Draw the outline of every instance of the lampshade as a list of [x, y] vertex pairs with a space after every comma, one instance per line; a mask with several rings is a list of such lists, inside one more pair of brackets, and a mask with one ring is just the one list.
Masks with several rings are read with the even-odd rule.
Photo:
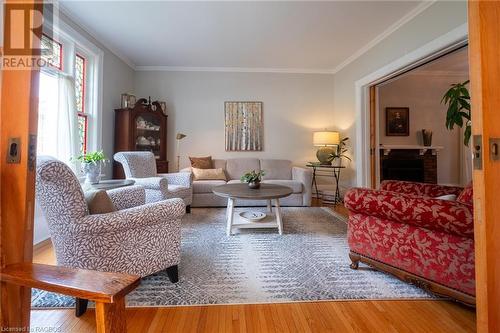
[[339, 132], [331, 131], [319, 131], [313, 133], [313, 145], [316, 146], [329, 146], [338, 145], [340, 141], [340, 137]]
[[176, 138], [176, 140], [180, 140], [186, 137], [186, 135], [182, 133], [177, 133]]

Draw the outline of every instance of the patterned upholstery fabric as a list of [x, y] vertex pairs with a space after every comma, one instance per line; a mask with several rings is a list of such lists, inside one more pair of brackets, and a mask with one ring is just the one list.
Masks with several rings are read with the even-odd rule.
[[396, 192], [403, 194], [409, 194], [424, 197], [436, 197], [449, 194], [454, 194], [458, 196], [462, 191], [464, 189], [460, 187], [449, 186], [445, 186], [433, 184], [422, 183], [403, 181], [387, 180], [381, 182], [380, 190]]
[[[383, 189], [401, 189], [403, 193], [354, 188], [348, 191], [345, 196], [345, 204], [350, 212], [348, 227], [348, 242], [351, 250], [360, 254], [471, 295], [475, 295], [473, 215], [472, 207], [458, 202], [438, 200], [429, 197], [453, 190], [448, 187], [439, 189], [437, 185], [421, 184], [402, 182], [398, 185], [395, 181], [383, 183]], [[412, 189], [417, 195], [409, 195]]]
[[[126, 178], [135, 180], [136, 184], [144, 187], [146, 191], [146, 202], [150, 203], [172, 198], [180, 198], [184, 200], [185, 205], [191, 205], [192, 201], [192, 174], [189, 172], [183, 172], [163, 174], [157, 174], [156, 169], [156, 162], [153, 153], [149, 152], [144, 152], [134, 151], [132, 152], [119, 152], [114, 155], [115, 161], [121, 163], [125, 172]], [[180, 191], [179, 186], [185, 187]]]
[[143, 188], [136, 186], [109, 191], [109, 195], [118, 211], [107, 214], [88, 215], [82, 190], [75, 175], [64, 163], [49, 157], [39, 157], [37, 162], [36, 189], [37, 200], [47, 220], [56, 255], [58, 265], [102, 271], [121, 272], [146, 276], [178, 264], [180, 260], [180, 223], [185, 210], [184, 204], [180, 198], [144, 205], [145, 192]]
[[473, 205], [473, 187], [471, 182], [460, 194], [457, 198], [457, 201], [468, 205]]

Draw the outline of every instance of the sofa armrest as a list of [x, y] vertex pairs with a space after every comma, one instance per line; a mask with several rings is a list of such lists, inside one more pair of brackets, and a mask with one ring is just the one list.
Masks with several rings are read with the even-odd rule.
[[312, 171], [309, 169], [298, 167], [292, 167], [292, 179], [301, 182], [303, 186], [303, 206], [310, 206], [312, 197]]
[[145, 191], [143, 187], [138, 185], [133, 185], [110, 190], [106, 191], [108, 195], [114, 204], [117, 210], [121, 210], [142, 205], [146, 204], [145, 203]]
[[355, 188], [348, 191], [345, 196], [344, 201], [345, 205], [351, 213], [359, 214], [376, 217], [381, 219], [399, 223], [408, 224], [432, 230], [440, 231], [457, 235], [472, 238], [474, 230], [473, 219], [473, 211], [472, 206], [467, 205], [454, 201], [448, 201], [430, 198], [418, 197], [386, 191], [380, 191], [368, 189]]
[[138, 228], [164, 223], [180, 224], [180, 220], [185, 213], [185, 205], [182, 199], [176, 198], [148, 204], [118, 211], [112, 213], [88, 215], [82, 218], [72, 220], [69, 224], [62, 226], [65, 229], [60, 231], [63, 233], [80, 234], [98, 234], [116, 232], [121, 232]]
[[462, 192], [463, 188], [461, 187], [448, 186], [433, 184], [422, 183], [405, 181], [389, 180], [381, 181], [380, 189], [386, 191], [390, 191], [405, 194], [409, 194], [417, 196], [432, 197], [436, 197], [444, 195], [453, 194], [458, 195]]
[[176, 173], [168, 173], [158, 174], [158, 176], [167, 179], [169, 184], [172, 184], [179, 185], [187, 187], [191, 187], [192, 183], [192, 173], [190, 172], [178, 172]]

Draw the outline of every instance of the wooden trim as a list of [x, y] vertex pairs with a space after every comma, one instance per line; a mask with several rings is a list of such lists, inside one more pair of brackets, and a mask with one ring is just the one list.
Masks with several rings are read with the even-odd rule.
[[353, 269], [357, 269], [360, 261], [376, 269], [392, 274], [403, 281], [414, 285], [418, 287], [438, 295], [450, 298], [468, 306], [475, 306], [476, 300], [474, 296], [456, 290], [414, 274], [365, 256], [350, 250], [349, 256], [352, 262], [351, 267]]
[[[1, 220], [0, 225], [1, 235], [0, 239], [1, 269], [9, 264], [19, 262], [31, 262], [33, 253], [33, 234], [35, 161], [29, 159], [28, 155], [30, 142], [36, 147], [38, 102], [39, 70], [34, 68], [28, 68], [24, 70], [10, 69], [2, 69], [2, 77], [0, 115], [0, 177], [1, 191], [0, 204]], [[29, 325], [31, 298], [31, 288], [5, 284], [2, 280], [1, 289], [1, 327], [13, 330], [29, 330]], [[26, 30], [26, 25], [39, 28], [31, 29], [38, 38], [31, 38], [29, 44], [32, 51], [26, 52], [28, 57], [38, 55], [39, 45], [42, 32], [41, 21], [31, 22], [9, 20], [10, 27], [15, 26], [22, 31]], [[5, 164], [9, 138], [19, 138], [21, 142], [20, 153], [20, 162], [16, 164]], [[28, 9], [35, 10], [41, 13], [43, 9], [43, 3], [35, 0], [26, 0], [22, 5], [28, 14]], [[41, 15], [31, 15], [32, 20], [41, 20]], [[4, 38], [11, 33], [7, 26], [4, 30]], [[14, 0], [7, 0], [4, 5], [19, 3]], [[30, 19], [30, 14], [24, 16]]]
[[6, 266], [0, 274], [1, 282], [40, 289], [104, 303], [112, 303], [123, 297], [138, 286], [140, 282], [140, 276], [121, 273], [101, 272], [89, 270], [40, 264], [20, 263]]
[[369, 108], [370, 116], [370, 175], [371, 185], [370, 183], [371, 188], [375, 189], [377, 185], [376, 164], [376, 157], [377, 151], [376, 147], [377, 127], [376, 125], [377, 123], [376, 119], [377, 115], [377, 89], [375, 85], [371, 85], [370, 88], [370, 110]]
[[468, 23], [469, 27], [469, 57], [472, 116], [472, 135], [482, 135], [482, 170], [473, 170], [474, 200], [474, 216], [475, 256], [477, 307], [477, 332], [500, 332], [500, 244], [498, 240], [500, 236], [500, 215], [498, 211], [498, 200], [500, 185], [500, 163], [490, 158], [489, 138], [500, 138], [500, 115], [499, 111], [500, 107], [500, 46], [498, 33], [500, 29], [500, 1], [469, 1]]

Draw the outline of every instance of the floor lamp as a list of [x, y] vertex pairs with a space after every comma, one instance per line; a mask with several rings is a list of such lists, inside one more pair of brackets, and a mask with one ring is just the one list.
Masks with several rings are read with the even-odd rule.
[[181, 140], [186, 137], [186, 135], [182, 133], [178, 133], [176, 134], [177, 146], [177, 171], [180, 171], [180, 140]]

